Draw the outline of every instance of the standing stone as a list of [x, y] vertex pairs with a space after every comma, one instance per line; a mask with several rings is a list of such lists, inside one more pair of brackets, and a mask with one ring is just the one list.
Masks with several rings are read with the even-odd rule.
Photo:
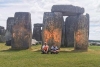
[[31, 14], [27, 12], [16, 12], [14, 17], [15, 19], [14, 23], [15, 21], [15, 23], [12, 30], [12, 36], [13, 40], [12, 38], [12, 45], [11, 43], [12, 49], [27, 49], [31, 47], [32, 34], [31, 23]]
[[46, 12], [44, 13], [43, 22], [43, 30], [42, 35], [43, 43], [46, 42], [47, 42], [47, 43], [50, 47], [55, 44], [56, 45], [60, 48], [61, 44], [62, 33], [63, 19], [62, 13], [58, 12], [53, 12], [55, 13], [50, 12]]
[[0, 43], [5, 42], [5, 36], [4, 38], [5, 34], [5, 30], [3, 26], [0, 26]]
[[86, 16], [88, 20], [88, 37], [89, 35], [89, 21], [90, 23], [89, 18], [90, 18], [88, 13], [86, 13]]
[[5, 34], [5, 30], [3, 26], [0, 26], [0, 35], [4, 35]]
[[64, 24], [63, 22], [62, 33], [61, 43], [61, 47], [65, 47], [65, 22], [63, 20]]
[[74, 47], [74, 23], [77, 22], [77, 16], [70, 16], [66, 18], [65, 25], [65, 46], [70, 47]]
[[6, 30], [10, 31], [12, 34], [12, 28], [14, 24], [14, 17], [8, 17], [7, 21], [7, 25], [6, 28], [7, 26]]
[[6, 28], [7, 26], [6, 31], [5, 37], [6, 41], [6, 45], [8, 46], [11, 46], [12, 32], [12, 28], [14, 24], [14, 17], [8, 17], [7, 22]]
[[42, 41], [42, 33], [41, 35], [42, 31], [41, 28], [43, 24], [36, 23], [38, 24], [34, 24], [33, 33], [32, 39], [34, 39], [38, 41]]
[[88, 22], [87, 17], [83, 15], [79, 15], [78, 20], [77, 24], [76, 22], [75, 25], [75, 30], [74, 34], [75, 44], [74, 42], [75, 47], [74, 45], [75, 50], [87, 50], [88, 48]]

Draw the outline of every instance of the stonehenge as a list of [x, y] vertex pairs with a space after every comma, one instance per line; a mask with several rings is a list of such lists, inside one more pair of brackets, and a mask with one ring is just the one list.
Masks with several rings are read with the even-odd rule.
[[[55, 39], [56, 38], [52, 37], [54, 35], [53, 32], [51, 31], [55, 30], [55, 28], [58, 28], [60, 31], [59, 32], [55, 31], [55, 33], [60, 33], [58, 34], [56, 34], [55, 37], [57, 35], [58, 38], [58, 35], [60, 36], [59, 39], [61, 36], [61, 39], [59, 40], [59, 44], [56, 43], [58, 45], [59, 45], [58, 47], [60, 48], [61, 45], [63, 47], [74, 47], [75, 50], [86, 50], [88, 49], [88, 45], [89, 31], [89, 14], [83, 15], [83, 14], [85, 11], [85, 9], [81, 7], [70, 5], [53, 5], [51, 9], [51, 12], [44, 12], [43, 23], [42, 38], [43, 42], [47, 42], [50, 46], [55, 44]], [[62, 15], [62, 17], [64, 16], [68, 16], [65, 21], [59, 17], [59, 20], [56, 22], [59, 24], [58, 27], [57, 27], [55, 21], [56, 23], [55, 13], [58, 13], [59, 11]], [[61, 25], [62, 27], [62, 28], [60, 27]], [[51, 34], [52, 32], [52, 35]]]
[[[48, 42], [47, 43], [50, 47], [55, 44], [60, 48], [60, 46], [65, 47], [74, 47], [75, 50], [86, 50], [88, 49], [88, 45], [89, 31], [89, 15], [88, 13], [85, 15], [82, 14], [85, 12], [85, 9], [81, 7], [70, 5], [53, 5], [51, 9], [51, 12], [44, 12], [43, 20], [42, 33], [42, 40], [43, 44], [44, 42]], [[65, 21], [63, 20], [63, 16], [68, 16]], [[58, 40], [54, 37], [58, 37], [59, 40], [57, 44], [57, 41], [55, 40]], [[59, 32], [54, 30], [58, 29], [60, 30]], [[55, 14], [58, 13], [57, 15]]]
[[[10, 37], [9, 36], [8, 41], [11, 40], [11, 45], [10, 45], [12, 49], [26, 49], [30, 48], [31, 44], [31, 40], [34, 39], [38, 41], [42, 41], [42, 43], [48, 42], [46, 43], [51, 47], [53, 45], [57, 45], [60, 50], [60, 47], [74, 47], [75, 50], [88, 50], [88, 46], [89, 32], [89, 23], [90, 17], [88, 13], [86, 15], [82, 14], [85, 12], [85, 9], [82, 7], [70, 5], [53, 5], [51, 9], [51, 12], [44, 12], [43, 17], [43, 23], [38, 23], [34, 24], [33, 33], [32, 35], [31, 22], [31, 14], [28, 12], [16, 12], [14, 16], [15, 17], [9, 17], [7, 21], [7, 26], [6, 33], [9, 33]], [[63, 16], [64, 17], [66, 17], [64, 22]], [[1, 32], [1, 27], [0, 30]]]

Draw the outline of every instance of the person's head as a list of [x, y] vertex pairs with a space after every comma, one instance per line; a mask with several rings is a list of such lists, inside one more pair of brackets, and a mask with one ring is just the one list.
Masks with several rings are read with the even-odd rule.
[[52, 45], [55, 47], [56, 47], [56, 44]]
[[47, 45], [46, 41], [44, 44], [45, 45]]

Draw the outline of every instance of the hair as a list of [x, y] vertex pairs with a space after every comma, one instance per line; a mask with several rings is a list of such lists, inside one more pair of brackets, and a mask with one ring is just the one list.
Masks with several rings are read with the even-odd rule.
[[45, 41], [44, 44], [47, 44]]

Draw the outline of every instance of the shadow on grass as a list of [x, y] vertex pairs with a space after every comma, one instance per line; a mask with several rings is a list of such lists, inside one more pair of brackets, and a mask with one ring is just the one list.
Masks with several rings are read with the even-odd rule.
[[[89, 50], [60, 50], [60, 53], [78, 53], [87, 52]], [[9, 48], [8, 50], [1, 50], [0, 52], [16, 52], [24, 50], [33, 50], [31, 49], [13, 49]], [[41, 49], [33, 51], [34, 52], [41, 52]], [[49, 51], [50, 53], [50, 50]]]
[[[75, 50], [73, 47], [67, 47], [69, 48], [64, 47], [63, 46], [61, 51], [60, 49], [60, 52], [65, 53], [77, 53], [88, 52], [88, 50], [80, 49]], [[66, 49], [65, 50], [65, 48], [66, 48]]]
[[[89, 50], [71, 50], [69, 51], [65, 50], [67, 51], [62, 50], [58, 53], [78, 53], [87, 52]], [[36, 52], [41, 52], [41, 50], [35, 50], [37, 51], [33, 51]], [[50, 51], [49, 50], [49, 52], [50, 52]]]
[[78, 53], [87, 52], [87, 50], [73, 50], [69, 51], [59, 51], [62, 53]]
[[0, 52], [16, 52], [24, 50], [28, 50], [26, 49], [13, 49], [9, 48], [8, 50], [1, 50]]

